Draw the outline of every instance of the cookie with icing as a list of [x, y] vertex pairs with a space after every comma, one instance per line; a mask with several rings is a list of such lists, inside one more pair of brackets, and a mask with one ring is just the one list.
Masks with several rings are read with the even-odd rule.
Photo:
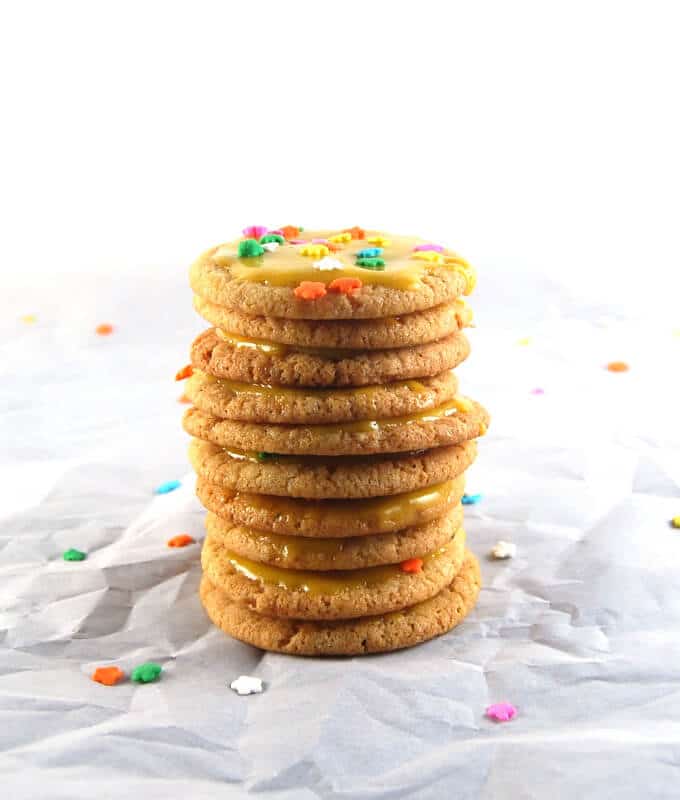
[[452, 250], [416, 237], [387, 234], [373, 230], [361, 231], [362, 238], [347, 238], [347, 231], [326, 229], [310, 231], [274, 242], [258, 242], [260, 231], [247, 231], [242, 238], [209, 249], [196, 260], [190, 270], [190, 283], [195, 294], [213, 304], [251, 316], [265, 316], [298, 319], [359, 319], [391, 317], [428, 309], [470, 293], [475, 286], [475, 275], [469, 264]]
[[481, 582], [478, 560], [467, 550], [461, 569], [451, 583], [429, 599], [399, 611], [387, 614], [341, 620], [319, 621], [265, 617], [233, 601], [211, 582], [207, 575], [203, 577], [200, 588], [201, 601], [209, 617], [216, 626], [235, 638], [264, 650], [303, 656], [350, 656], [391, 651], [416, 645], [446, 633], [461, 623], [474, 607], [480, 590]]

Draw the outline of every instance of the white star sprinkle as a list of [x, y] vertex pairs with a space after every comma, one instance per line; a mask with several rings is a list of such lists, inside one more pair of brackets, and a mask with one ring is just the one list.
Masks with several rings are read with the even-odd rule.
[[328, 256], [326, 256], [318, 261], [314, 262], [313, 266], [314, 268], [322, 271], [339, 270], [344, 268], [342, 262], [335, 258]]
[[517, 547], [515, 543], [499, 540], [494, 546], [491, 551], [491, 556], [496, 559], [507, 559], [512, 558], [516, 555]]
[[269, 252], [273, 252], [277, 250], [279, 246], [280, 246], [278, 242], [269, 242], [262, 244], [262, 246], [265, 250]]
[[249, 695], [255, 693], [261, 693], [263, 690], [263, 684], [262, 680], [256, 677], [242, 675], [230, 684], [230, 688], [240, 695]]

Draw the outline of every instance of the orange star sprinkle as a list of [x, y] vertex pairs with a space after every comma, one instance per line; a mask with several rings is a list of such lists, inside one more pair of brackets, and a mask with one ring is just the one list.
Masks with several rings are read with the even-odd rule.
[[360, 279], [352, 277], [335, 278], [328, 286], [328, 291], [351, 295], [355, 291], [361, 288], [364, 285]]
[[96, 334], [103, 336], [109, 335], [113, 333], [114, 329], [113, 325], [106, 323], [98, 325], [95, 329]]
[[617, 373], [629, 371], [630, 367], [626, 362], [620, 361], [614, 361], [607, 364], [606, 367], [608, 371]]
[[118, 666], [108, 666], [106, 667], [97, 667], [91, 677], [93, 681], [109, 686], [115, 685], [124, 678], [125, 674]]
[[184, 404], [189, 404], [191, 401], [189, 397], [185, 394], [183, 394], [178, 398], [178, 402]]
[[406, 573], [413, 574], [422, 571], [423, 563], [423, 559], [415, 557], [415, 558], [408, 559], [401, 563], [400, 566], [401, 570]]
[[302, 281], [294, 290], [294, 295], [298, 298], [306, 300], [312, 300], [320, 298], [327, 294], [326, 285], [320, 282], [306, 281]]
[[351, 234], [353, 239], [361, 240], [365, 238], [365, 230], [355, 225], [354, 227], [342, 230]]
[[286, 240], [295, 239], [299, 237], [301, 231], [299, 227], [295, 226], [287, 225], [279, 229]]
[[167, 542], [167, 546], [173, 548], [177, 548], [184, 547], [195, 542], [194, 538], [187, 534], [181, 534], [171, 538]]
[[193, 375], [193, 369], [192, 365], [186, 365], [177, 372], [175, 376], [175, 380], [178, 381], [186, 379]]

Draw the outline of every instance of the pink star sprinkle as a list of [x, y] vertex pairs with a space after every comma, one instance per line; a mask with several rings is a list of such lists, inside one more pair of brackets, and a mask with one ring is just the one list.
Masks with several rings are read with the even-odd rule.
[[544, 389], [543, 389], [539, 387], [532, 389], [530, 393], [533, 395], [542, 395], [545, 393]]
[[413, 249], [414, 252], [429, 251], [444, 252], [444, 247], [436, 244], [428, 243], [415, 246]]
[[486, 709], [486, 716], [491, 719], [501, 722], [506, 722], [511, 720], [516, 716], [517, 710], [512, 704], [503, 702], [490, 705]]
[[252, 238], [258, 240], [267, 233], [268, 229], [266, 226], [256, 225], [245, 227], [242, 232], [245, 238]]

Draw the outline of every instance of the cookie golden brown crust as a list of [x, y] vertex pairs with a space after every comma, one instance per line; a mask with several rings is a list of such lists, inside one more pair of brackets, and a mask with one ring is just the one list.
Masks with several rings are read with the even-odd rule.
[[189, 448], [189, 458], [194, 469], [200, 478], [231, 491], [314, 499], [340, 499], [377, 497], [409, 492], [446, 481], [461, 475], [475, 459], [477, 451], [475, 441], [468, 441], [456, 446], [436, 448], [418, 453], [409, 453], [370, 457], [340, 457], [334, 458], [288, 457], [260, 462], [248, 455], [233, 457], [221, 447], [193, 438]]
[[456, 367], [466, 359], [470, 351], [469, 342], [463, 333], [458, 332], [438, 341], [415, 346], [383, 350], [372, 350], [340, 353], [335, 358], [321, 353], [276, 347], [277, 352], [265, 352], [255, 347], [234, 346], [219, 337], [216, 329], [210, 329], [198, 335], [191, 348], [191, 361], [194, 368], [220, 378], [266, 385], [325, 387], [334, 386], [366, 386], [434, 376]]
[[261, 649], [294, 655], [313, 656], [348, 656], [391, 651], [416, 645], [448, 632], [461, 622], [475, 605], [481, 585], [479, 563], [468, 550], [461, 570], [451, 583], [430, 599], [395, 613], [356, 619], [323, 622], [263, 617], [246, 608], [232, 602], [204, 575], [200, 589], [200, 595], [204, 608], [214, 624], [233, 637]]
[[407, 493], [361, 500], [308, 500], [230, 491], [199, 477], [196, 486], [197, 495], [204, 506], [223, 520], [227, 525], [240, 526], [286, 536], [342, 538], [394, 532], [409, 527], [422, 526], [446, 513], [460, 502], [465, 486], [464, 475], [449, 481]]
[[318, 348], [389, 349], [420, 345], [442, 339], [472, 324], [472, 313], [468, 306], [460, 299], [425, 310], [403, 315], [378, 319], [328, 320], [309, 320], [264, 316], [251, 316], [216, 305], [198, 295], [194, 295], [194, 309], [211, 325], [237, 335], [291, 345], [299, 345]]
[[226, 550], [218, 540], [208, 535], [203, 545], [201, 559], [205, 575], [232, 601], [262, 615], [310, 619], [346, 619], [395, 611], [430, 598], [451, 582], [462, 566], [465, 552], [465, 533], [461, 528], [446, 546], [426, 556], [419, 572], [406, 572], [398, 565], [393, 565], [333, 572], [301, 571], [271, 567], [238, 557]]
[[197, 370], [187, 382], [185, 391], [187, 396], [199, 410], [211, 415], [232, 420], [259, 423], [308, 424], [337, 423], [363, 419], [402, 416], [433, 408], [456, 396], [458, 381], [450, 370], [436, 377], [354, 389], [319, 389], [264, 386], [219, 379]]
[[[381, 420], [327, 425], [282, 425], [249, 423], [217, 418], [196, 408], [188, 408], [183, 420], [184, 430], [192, 436], [222, 446], [269, 453], [332, 456], [406, 452], [459, 444], [484, 434], [489, 424], [489, 415], [481, 405], [471, 401], [469, 411], [458, 411], [445, 405], [427, 412], [423, 418], [397, 418]], [[447, 411], [447, 416], [438, 416], [443, 410]]]
[[208, 534], [230, 552], [251, 560], [288, 569], [321, 571], [330, 570], [346, 570], [391, 564], [397, 564], [412, 558], [421, 557], [447, 544], [462, 524], [463, 517], [462, 506], [450, 508], [442, 517], [422, 526], [406, 528], [400, 532], [347, 538], [331, 538], [284, 536], [264, 532], [242, 526], [235, 526], [208, 512], [206, 519], [206, 527]]

